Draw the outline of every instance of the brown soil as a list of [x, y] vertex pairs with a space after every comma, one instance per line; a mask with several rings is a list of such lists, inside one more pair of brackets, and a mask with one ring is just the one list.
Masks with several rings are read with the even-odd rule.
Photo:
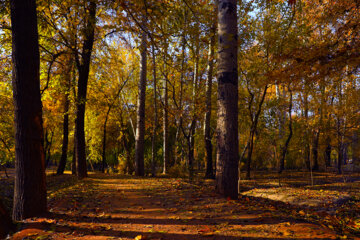
[[348, 237], [340, 235], [330, 228], [306, 221], [306, 213], [295, 209], [288, 205], [273, 201], [244, 196], [235, 201], [224, 199], [213, 193], [213, 181], [188, 182], [184, 180], [163, 178], [158, 179], [150, 178], [141, 179], [137, 178], [122, 177], [115, 175], [92, 175], [87, 179], [59, 189], [51, 194], [49, 204], [50, 213], [48, 217], [44, 218], [29, 219], [24, 221], [23, 230], [13, 235], [12, 239], [66, 239], [171, 239], [304, 239], [338, 239]]

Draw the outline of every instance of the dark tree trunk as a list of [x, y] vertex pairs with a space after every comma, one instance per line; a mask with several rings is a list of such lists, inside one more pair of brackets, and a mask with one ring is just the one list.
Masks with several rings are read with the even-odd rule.
[[344, 156], [343, 153], [343, 149], [344, 147], [342, 141], [340, 141], [338, 145], [338, 155], [337, 168], [338, 174], [341, 174], [342, 173], [342, 169], [343, 157]]
[[79, 74], [78, 82], [78, 86], [77, 103], [75, 128], [76, 144], [76, 158], [77, 162], [76, 166], [76, 170], [78, 178], [81, 179], [87, 177], [87, 168], [85, 147], [85, 134], [84, 130], [85, 114], [85, 109], [87, 94], [87, 84], [88, 82], [91, 58], [94, 40], [94, 36], [96, 21], [96, 4], [94, 0], [91, 0], [88, 6], [88, 13], [86, 25], [84, 31], [84, 38], [83, 47], [81, 55], [81, 62], [77, 53], [75, 54], [76, 58], [77, 66]]
[[[163, 94], [163, 100], [164, 104], [163, 109], [163, 174], [166, 174], [168, 169], [169, 159], [169, 142], [168, 144], [169, 139], [168, 124], [169, 126], [168, 115], [168, 91], [167, 80], [166, 71], [165, 69], [165, 74], [163, 82], [163, 89], [164, 87]], [[164, 62], [166, 62], [166, 58], [164, 54]], [[167, 48], [165, 48], [165, 53], [167, 52]], [[166, 65], [166, 63], [163, 64]]]
[[42, 116], [42, 106], [40, 92], [40, 87], [39, 68], [40, 64], [37, 23], [36, 4], [36, 0], [10, 0], [11, 13], [13, 60], [13, 93], [15, 112], [15, 178], [14, 195], [13, 220], [22, 220], [26, 218], [37, 216], [46, 213], [47, 209], [45, 169], [43, 123]]
[[47, 168], [51, 160], [51, 149], [53, 137], [54, 132], [52, 131], [50, 134], [50, 140], [49, 138], [49, 134], [47, 130], [45, 132], [45, 152], [44, 150], [45, 154], [45, 168]]
[[15, 230], [15, 226], [12, 221], [7, 211], [3, 205], [1, 201], [0, 202], [0, 238], [2, 239], [6, 237], [8, 233]]
[[292, 125], [292, 115], [291, 117], [292, 109], [292, 102], [293, 98], [292, 96], [292, 92], [289, 88], [290, 97], [289, 104], [289, 108], [288, 112], [289, 116], [289, 134], [284, 146], [283, 146], [281, 150], [280, 161], [278, 172], [280, 175], [285, 168], [285, 161], [286, 155], [288, 151], [288, 147], [291, 140], [293, 134]]
[[211, 118], [211, 110], [212, 106], [211, 102], [212, 90], [213, 66], [214, 62], [214, 52], [216, 36], [216, 21], [215, 18], [211, 29], [210, 43], [209, 45], [208, 74], [206, 90], [206, 108], [204, 128], [204, 136], [206, 155], [206, 169], [205, 178], [211, 179], [215, 178], [213, 168], [213, 161], [212, 156], [213, 148], [211, 138], [212, 138], [211, 133], [211, 124], [210, 126]]
[[217, 102], [218, 106], [217, 135], [217, 159], [216, 182], [216, 191], [225, 197], [236, 199], [238, 198], [238, 189], [237, 185], [238, 177], [238, 161], [239, 157], [238, 144], [238, 82], [237, 59], [237, 54], [238, 50], [237, 45], [237, 0], [218, 0], [218, 33], [219, 37], [218, 66], [218, 98]]
[[158, 118], [157, 99], [157, 84], [156, 65], [155, 47], [156, 46], [152, 45], [152, 51], [153, 71], [153, 83], [154, 87], [153, 91], [154, 97], [154, 120], [153, 125], [152, 144], [152, 153], [151, 170], [152, 176], [155, 177], [156, 173], [156, 160], [157, 156], [156, 139], [156, 135], [158, 124]]
[[318, 128], [314, 137], [313, 143], [312, 150], [313, 163], [312, 170], [317, 171], [319, 170], [318, 157], [318, 150], [320, 134], [320, 127], [319, 130]]
[[[141, 58], [140, 62], [141, 66], [140, 75], [140, 79], [138, 87], [139, 90], [137, 104], [137, 124], [136, 128], [135, 149], [135, 174], [138, 176], [144, 176], [144, 146], [145, 124], [145, 101], [146, 85], [147, 63], [147, 51], [146, 34], [145, 30], [142, 34], [141, 46], [140, 49], [141, 53]], [[146, 24], [146, 18], [143, 23]]]
[[325, 163], [326, 167], [331, 167], [331, 154], [332, 148], [330, 142], [330, 140], [331, 142], [330, 137], [327, 138], [327, 143], [325, 151]]
[[74, 138], [73, 150], [72, 163], [71, 168], [72, 172], [72, 175], [76, 175], [76, 148], [75, 135]]
[[69, 97], [71, 81], [72, 63], [70, 59], [69, 63], [69, 67], [66, 73], [65, 80], [65, 87], [66, 85], [65, 93], [64, 98], [65, 96], [64, 103], [64, 110], [63, 131], [62, 152], [57, 172], [57, 175], [62, 175], [64, 172], [66, 165], [67, 160], [68, 144], [69, 138], [68, 140], [69, 130], [69, 113], [70, 101]]
[[[247, 145], [248, 155], [246, 161], [246, 179], [250, 179], [252, 156], [254, 144], [254, 140], [255, 134], [257, 130], [258, 122], [261, 112], [264, 101], [267, 93], [268, 85], [265, 85], [264, 90], [261, 96], [261, 99], [259, 103], [258, 108], [256, 112], [254, 118], [251, 110], [250, 112], [251, 122], [252, 122], [250, 131], [249, 144]], [[249, 109], [251, 109], [251, 105], [249, 105]]]
[[102, 163], [101, 170], [103, 174], [105, 172], [106, 164], [107, 166], [106, 157], [106, 136], [107, 132], [106, 130], [108, 118], [111, 108], [110, 106], [106, 115], [103, 127], [103, 135], [102, 158]]

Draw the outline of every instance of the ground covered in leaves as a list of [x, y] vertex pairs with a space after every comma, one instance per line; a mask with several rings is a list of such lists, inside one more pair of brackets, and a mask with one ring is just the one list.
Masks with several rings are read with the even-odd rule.
[[[18, 225], [19, 231], [10, 238], [15, 239], [154, 239], [294, 239], [358, 239], [360, 223], [359, 218], [360, 214], [359, 183], [355, 180], [349, 183], [343, 182], [328, 178], [329, 182], [320, 182], [312, 187], [295, 180], [301, 175], [289, 176], [278, 187], [270, 175], [260, 174], [263, 179], [242, 182], [242, 193], [237, 201], [224, 199], [214, 193], [214, 181], [199, 178], [191, 182], [185, 179], [165, 178], [139, 178], [115, 175], [91, 174], [87, 179], [79, 181], [70, 175], [58, 176], [48, 176], [49, 215], [42, 218], [29, 219]], [[294, 196], [299, 195], [303, 198], [314, 199], [326, 199], [320, 205], [308, 206], [291, 203], [285, 199], [271, 200], [268, 196], [277, 192]], [[337, 190], [339, 195], [347, 194], [348, 198], [342, 202], [332, 201], [334, 195]], [[261, 196], [252, 196], [251, 192], [262, 192], [266, 192]], [[11, 179], [7, 180], [1, 179], [11, 184]], [[6, 194], [6, 190], [2, 189], [2, 194]], [[265, 194], [270, 188], [271, 194]]]

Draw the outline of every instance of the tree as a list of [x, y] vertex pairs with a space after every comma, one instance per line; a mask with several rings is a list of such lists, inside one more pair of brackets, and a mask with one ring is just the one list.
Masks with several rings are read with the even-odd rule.
[[96, 21], [96, 8], [97, 6], [95, 0], [91, 0], [87, 6], [88, 14], [86, 24], [84, 28], [84, 37], [82, 51], [80, 55], [75, 50], [75, 59], [79, 74], [78, 82], [77, 107], [76, 112], [75, 133], [76, 155], [76, 171], [78, 178], [82, 178], [87, 177], [87, 169], [85, 147], [85, 109], [87, 94], [87, 86], [88, 82], [92, 51], [93, 47], [94, 40], [94, 36]]
[[69, 134], [69, 117], [70, 99], [69, 97], [70, 93], [72, 72], [73, 66], [71, 58], [70, 58], [65, 74], [65, 79], [64, 86], [65, 84], [64, 103], [63, 125], [62, 151], [60, 160], [59, 165], [57, 171], [57, 175], [62, 175], [64, 172], [66, 165], [68, 148]]
[[211, 128], [210, 124], [211, 120], [211, 111], [212, 103], [211, 105], [212, 87], [213, 70], [214, 60], [215, 37], [216, 28], [216, 24], [215, 26], [216, 21], [214, 21], [214, 23], [211, 27], [211, 32], [209, 48], [208, 71], [206, 91], [206, 108], [204, 124], [204, 137], [206, 152], [206, 170], [205, 177], [208, 178], [214, 178], [213, 166], [212, 161], [212, 150], [213, 148], [211, 140]]
[[44, 147], [42, 108], [40, 93], [40, 86], [39, 69], [40, 63], [37, 22], [36, 5], [36, 0], [13, 0], [10, 1], [12, 30], [13, 53], [13, 94], [15, 109], [15, 126], [16, 130], [15, 137], [16, 155], [15, 166], [15, 179], [13, 217], [14, 220], [19, 220], [44, 214], [47, 210]]
[[[146, 33], [144, 29], [142, 32], [140, 51], [140, 59], [141, 57], [140, 64], [141, 64], [140, 69], [140, 80], [138, 86], [139, 90], [137, 104], [137, 120], [136, 131], [135, 152], [135, 174], [138, 176], [144, 176], [144, 146], [145, 124], [145, 99], [147, 71], [147, 45], [146, 40], [147, 42]], [[146, 18], [144, 15], [143, 26], [145, 29]]]
[[217, 134], [217, 160], [216, 183], [216, 190], [225, 197], [229, 197], [232, 199], [238, 199], [238, 193], [237, 183], [238, 179], [238, 92], [237, 48], [237, 0], [218, 0], [218, 38], [219, 42], [218, 59], [218, 98], [217, 103], [218, 107]]

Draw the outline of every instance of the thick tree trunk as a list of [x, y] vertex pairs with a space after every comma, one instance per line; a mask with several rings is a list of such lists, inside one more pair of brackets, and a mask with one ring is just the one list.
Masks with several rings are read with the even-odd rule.
[[68, 146], [69, 136], [68, 138], [69, 132], [69, 113], [70, 101], [69, 97], [71, 80], [72, 64], [70, 59], [69, 64], [69, 68], [67, 72], [65, 77], [66, 83], [65, 82], [66, 88], [65, 93], [64, 98], [65, 96], [64, 105], [64, 110], [63, 131], [62, 152], [57, 172], [57, 175], [62, 175], [64, 172], [66, 166], [67, 158]]
[[[144, 146], [145, 124], [145, 98], [146, 86], [147, 64], [147, 53], [146, 32], [143, 32], [142, 35], [140, 51], [141, 58], [140, 63], [141, 64], [140, 68], [140, 79], [138, 87], [139, 89], [137, 104], [138, 108], [137, 109], [137, 124], [136, 128], [135, 151], [135, 174], [138, 176], [144, 176]], [[146, 19], [144, 22], [145, 23]]]
[[204, 139], [205, 143], [206, 161], [206, 170], [205, 177], [210, 179], [214, 178], [213, 165], [212, 152], [213, 148], [211, 138], [211, 124], [210, 126], [211, 118], [211, 113], [212, 103], [211, 105], [212, 87], [213, 69], [214, 59], [215, 37], [216, 25], [214, 20], [211, 30], [210, 45], [209, 43], [208, 75], [206, 89], [206, 108], [204, 124]]
[[94, 0], [90, 1], [87, 11], [88, 10], [87, 22], [84, 31], [84, 37], [83, 48], [81, 56], [82, 61], [80, 62], [78, 55], [76, 53], [76, 58], [79, 75], [78, 84], [77, 104], [76, 115], [75, 130], [76, 142], [76, 158], [77, 162], [76, 166], [76, 170], [78, 178], [81, 179], [87, 177], [87, 170], [85, 146], [85, 134], [84, 130], [85, 124], [85, 110], [87, 95], [87, 84], [88, 82], [91, 58], [94, 40], [94, 36], [96, 21], [96, 4]]
[[218, 98], [217, 102], [218, 106], [217, 135], [217, 159], [216, 182], [216, 188], [217, 192], [224, 196], [233, 199], [238, 199], [238, 193], [237, 183], [238, 179], [238, 161], [239, 157], [238, 144], [238, 82], [237, 59], [237, 0], [218, 0], [218, 28], [219, 42], [218, 61], [219, 65], [218, 70]]
[[14, 196], [13, 219], [18, 220], [41, 215], [47, 211], [46, 188], [45, 170], [43, 125], [42, 114], [42, 106], [40, 92], [40, 87], [39, 68], [40, 64], [37, 23], [36, 4], [36, 0], [10, 0], [11, 13], [13, 60], [13, 95], [15, 111], [15, 177]]
[[1, 239], [5, 238], [10, 231], [14, 231], [15, 230], [15, 226], [12, 221], [7, 211], [3, 205], [1, 201], [0, 202], [0, 237]]

